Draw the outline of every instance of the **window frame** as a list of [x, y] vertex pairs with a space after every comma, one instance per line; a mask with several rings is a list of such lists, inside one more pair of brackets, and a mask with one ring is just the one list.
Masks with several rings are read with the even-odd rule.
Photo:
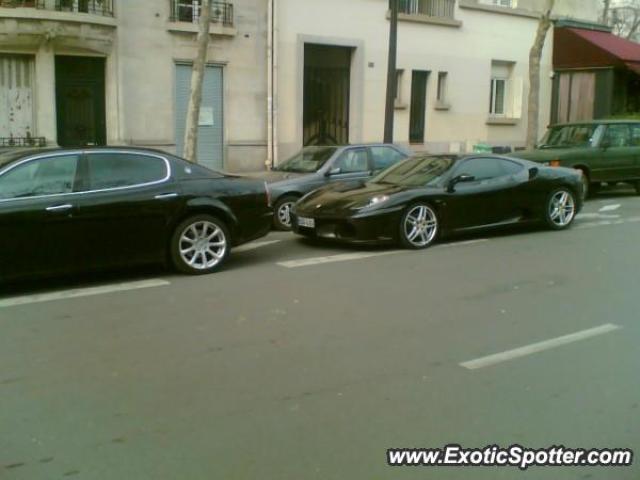
[[439, 71], [438, 74], [436, 93], [436, 101], [443, 104], [447, 102], [447, 89], [448, 71]]
[[480, 161], [484, 159], [488, 159], [496, 161], [499, 165], [501, 161], [502, 162], [509, 162], [520, 166], [521, 170], [516, 173], [509, 173], [504, 171], [502, 166], [499, 167], [503, 170], [503, 174], [498, 176], [488, 178], [478, 179], [476, 178], [474, 181], [466, 183], [477, 183], [491, 181], [520, 174], [527, 168], [518, 162], [511, 159], [491, 157], [492, 156], [475, 156], [473, 157], [464, 159], [456, 169], [451, 173], [450, 179], [455, 177], [463, 173], [464, 165], [473, 161]]
[[[167, 158], [161, 155], [150, 152], [140, 152], [132, 150], [98, 150], [94, 151], [78, 150], [70, 150], [52, 153], [48, 153], [32, 155], [11, 164], [0, 170], [0, 178], [12, 170], [27, 163], [49, 158], [61, 156], [78, 155], [78, 161], [77, 172], [81, 172], [81, 178], [74, 181], [74, 191], [65, 193], [50, 194], [27, 197], [0, 199], [0, 203], [19, 201], [26, 201], [45, 198], [52, 198], [84, 195], [94, 193], [108, 192], [126, 190], [162, 184], [168, 182], [172, 175], [171, 164]], [[154, 157], [164, 161], [166, 169], [166, 176], [160, 180], [127, 186], [93, 190], [89, 189], [76, 191], [79, 185], [86, 189], [89, 180], [86, 176], [87, 172], [87, 164], [88, 160], [87, 156], [92, 153], [119, 153], [143, 156]]]
[[[490, 100], [490, 104], [489, 115], [496, 117], [505, 117], [507, 111], [506, 107], [507, 93], [507, 88], [509, 79], [507, 78], [496, 76], [491, 76]], [[496, 112], [497, 86], [497, 82], [503, 82], [502, 99], [502, 112], [500, 113]]]

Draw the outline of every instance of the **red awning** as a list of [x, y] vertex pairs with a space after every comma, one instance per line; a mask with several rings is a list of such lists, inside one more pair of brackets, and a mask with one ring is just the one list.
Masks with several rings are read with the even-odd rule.
[[629, 68], [637, 73], [640, 66], [640, 44], [616, 36], [608, 32], [593, 30], [561, 27], [554, 30], [554, 69], [573, 68], [588, 68], [611, 67]]

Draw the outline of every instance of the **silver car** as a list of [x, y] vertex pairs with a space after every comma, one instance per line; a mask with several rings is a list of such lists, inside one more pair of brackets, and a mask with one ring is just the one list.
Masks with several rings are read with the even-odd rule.
[[307, 146], [295, 155], [267, 172], [251, 175], [268, 181], [274, 207], [274, 227], [279, 230], [291, 230], [290, 209], [302, 196], [329, 183], [340, 181], [364, 180], [410, 156], [412, 152], [400, 146], [391, 144], [368, 144], [364, 145], [332, 146]]

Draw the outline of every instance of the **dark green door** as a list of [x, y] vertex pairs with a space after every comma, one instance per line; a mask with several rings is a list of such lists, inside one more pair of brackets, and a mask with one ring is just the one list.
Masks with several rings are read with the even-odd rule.
[[56, 68], [56, 97], [58, 144], [63, 147], [70, 147], [100, 145], [106, 145], [105, 92], [105, 58], [65, 56], [56, 56], [55, 64]]

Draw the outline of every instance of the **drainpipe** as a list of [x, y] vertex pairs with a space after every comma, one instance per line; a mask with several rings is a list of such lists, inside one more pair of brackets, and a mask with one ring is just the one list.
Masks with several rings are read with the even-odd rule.
[[268, 0], [267, 60], [268, 65], [267, 80], [267, 143], [267, 158], [265, 165], [267, 169], [273, 168], [277, 162], [278, 158], [278, 121], [277, 108], [278, 102], [277, 91], [278, 83], [277, 70], [278, 66], [277, 55], [278, 46], [277, 41], [277, 19], [276, 0]]
[[278, 19], [277, 0], [270, 0], [273, 2], [272, 9], [273, 16], [272, 45], [273, 66], [272, 81], [273, 94], [272, 113], [273, 117], [272, 124], [272, 145], [273, 151], [272, 162], [273, 160], [272, 166], [274, 166], [278, 163], [279, 155], [278, 116], [279, 95], [278, 94], [278, 70], [279, 66], [278, 55], [279, 48], [278, 47]]
[[273, 8], [274, 0], [268, 0], [267, 23], [268, 27], [267, 36], [267, 117], [267, 157], [265, 163], [265, 168], [269, 169], [274, 165], [273, 150]]

